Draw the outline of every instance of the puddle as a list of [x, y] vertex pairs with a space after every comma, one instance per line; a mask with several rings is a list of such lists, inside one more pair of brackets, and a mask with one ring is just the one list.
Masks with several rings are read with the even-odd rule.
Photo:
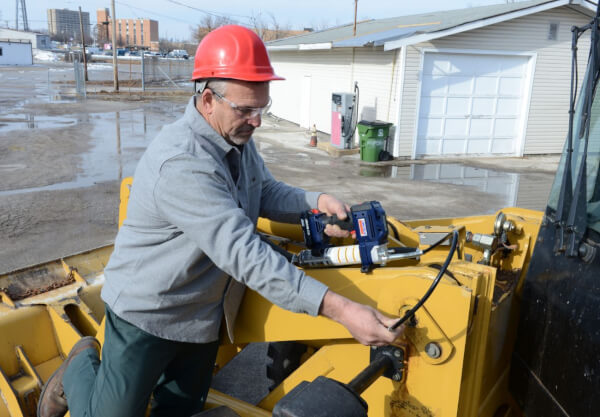
[[[78, 167], [80, 172], [73, 181], [53, 184], [45, 186], [14, 190], [1, 191], [0, 196], [12, 195], [31, 192], [61, 190], [78, 188], [91, 186], [97, 183], [121, 179], [133, 175], [137, 162], [150, 142], [164, 125], [172, 122], [182, 115], [185, 104], [155, 103], [158, 105], [142, 109], [108, 113], [92, 113], [88, 115], [82, 114], [73, 119], [73, 123], [83, 122], [91, 126], [90, 132], [92, 147], [89, 151], [81, 155]], [[0, 172], [19, 169], [16, 165], [0, 165]], [[65, 118], [54, 118], [65, 122]], [[39, 124], [31, 128], [41, 128]]]
[[4, 114], [0, 115], [0, 133], [16, 130], [27, 129], [47, 129], [64, 127], [76, 124], [78, 120], [74, 117], [46, 116], [37, 116], [32, 113], [28, 114]]
[[417, 181], [426, 181], [472, 187], [479, 191], [497, 196], [502, 199], [504, 207], [518, 207], [536, 210], [544, 210], [546, 206], [554, 178], [554, 174], [540, 173], [519, 173], [481, 168], [449, 163], [450, 164], [428, 164], [420, 165], [372, 167], [360, 166], [359, 175], [366, 177], [381, 177]]

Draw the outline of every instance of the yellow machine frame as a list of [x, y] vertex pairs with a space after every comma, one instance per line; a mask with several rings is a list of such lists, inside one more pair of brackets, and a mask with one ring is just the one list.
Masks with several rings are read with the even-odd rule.
[[[397, 229], [399, 239], [390, 238], [391, 245], [421, 246], [425, 237], [439, 236], [458, 229], [460, 237], [459, 247], [442, 281], [426, 303], [416, 312], [416, 325], [408, 327], [404, 338], [396, 345], [405, 352], [403, 376], [399, 382], [382, 376], [361, 394], [369, 406], [369, 416], [410, 416], [463, 417], [507, 415], [511, 413], [507, 385], [510, 357], [515, 337], [520, 290], [536, 240], [542, 213], [523, 209], [509, 208], [501, 211], [515, 227], [508, 234], [511, 250], [498, 250], [492, 255], [490, 265], [480, 264], [483, 254], [481, 248], [466, 242], [466, 232], [488, 234], [493, 231], [496, 215], [404, 222], [388, 217], [389, 222]], [[75, 342], [82, 336], [94, 335], [102, 340], [104, 307], [100, 297], [104, 268], [112, 251], [112, 245], [52, 262], [12, 272], [0, 277], [0, 417], [33, 416], [41, 387], [55, 369], [60, 365]], [[207, 402], [208, 409], [225, 404], [243, 417], [269, 416], [275, 404], [298, 383], [312, 380], [321, 375], [347, 383], [369, 364], [370, 347], [357, 344], [343, 326], [325, 318], [294, 314], [277, 307], [253, 291], [247, 291], [235, 327], [235, 344], [230, 344], [225, 337], [219, 352], [216, 369], [222, 367], [248, 343], [278, 341], [298, 341], [311, 347], [301, 366], [256, 406], [211, 390]], [[438, 272], [436, 268], [447, 256], [448, 246], [443, 244], [418, 259], [397, 261], [363, 274], [358, 267], [309, 269], [307, 273], [348, 298], [374, 307], [391, 316], [400, 316], [423, 296]], [[278, 237], [277, 242], [289, 251], [299, 251], [302, 234], [300, 227], [260, 219], [258, 231]], [[15, 295], [10, 286], [42, 279], [50, 285], [44, 292]], [[131, 178], [122, 183], [119, 226], [125, 217]], [[437, 356], [428, 354], [426, 347], [430, 342], [441, 348]]]

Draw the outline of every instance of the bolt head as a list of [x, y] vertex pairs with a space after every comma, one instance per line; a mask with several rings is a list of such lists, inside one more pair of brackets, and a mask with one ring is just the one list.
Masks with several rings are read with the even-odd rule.
[[440, 357], [442, 352], [440, 345], [434, 342], [429, 342], [425, 347], [425, 351], [428, 356], [433, 359], [436, 359]]
[[400, 350], [396, 349], [393, 353], [396, 358], [400, 358], [402, 356], [402, 352]]
[[403, 376], [399, 373], [397, 372], [393, 374], [392, 379], [395, 381], [401, 381], [402, 377]]

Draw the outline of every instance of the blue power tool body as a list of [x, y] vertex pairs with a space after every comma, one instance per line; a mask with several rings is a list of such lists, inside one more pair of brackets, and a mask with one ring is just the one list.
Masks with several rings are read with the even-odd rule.
[[361, 272], [369, 272], [374, 265], [371, 255], [372, 248], [387, 243], [388, 230], [385, 212], [379, 202], [371, 201], [352, 206], [347, 219], [342, 221], [336, 216], [329, 216], [317, 210], [310, 210], [301, 214], [301, 224], [306, 246], [310, 249], [313, 256], [321, 256], [327, 248], [331, 247], [330, 240], [324, 231], [327, 224], [337, 225], [344, 230], [352, 231], [357, 240], [361, 258]]

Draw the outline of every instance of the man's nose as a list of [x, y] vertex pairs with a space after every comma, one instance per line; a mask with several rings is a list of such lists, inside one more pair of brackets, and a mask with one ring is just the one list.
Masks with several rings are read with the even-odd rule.
[[260, 113], [255, 116], [250, 116], [252, 117], [248, 118], [247, 123], [251, 125], [255, 128], [256, 128], [260, 127], [262, 120], [261, 115]]

